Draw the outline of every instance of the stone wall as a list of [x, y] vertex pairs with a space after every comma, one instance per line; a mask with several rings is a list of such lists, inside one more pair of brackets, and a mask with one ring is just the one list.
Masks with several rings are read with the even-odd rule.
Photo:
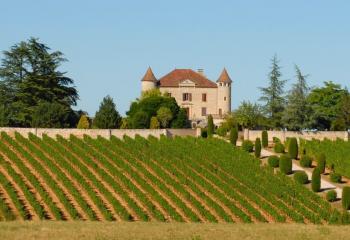
[[58, 135], [60, 135], [65, 138], [68, 138], [71, 134], [82, 138], [85, 134], [95, 138], [99, 136], [109, 139], [111, 135], [121, 138], [125, 135], [134, 138], [136, 134], [146, 138], [151, 135], [158, 138], [162, 135], [169, 136], [197, 136], [197, 132], [196, 129], [56, 129], [34, 128], [0, 128], [0, 132], [4, 131], [10, 135], [10, 136], [14, 136], [14, 133], [17, 132], [26, 137], [27, 137], [29, 133], [32, 133], [40, 138], [44, 134], [54, 138]]
[[[269, 141], [272, 141], [274, 136], [275, 137], [279, 138], [283, 142], [289, 137], [304, 138], [302, 139], [310, 140], [315, 139], [322, 140], [326, 138], [332, 140], [336, 140], [337, 138], [342, 139], [348, 141], [349, 139], [349, 132], [345, 131], [326, 131], [310, 132], [306, 132], [284, 131], [268, 131], [267, 130], [268, 134]], [[254, 141], [257, 137], [261, 138], [262, 131], [260, 130], [251, 130], [245, 129], [243, 135], [244, 133], [244, 139], [248, 139], [252, 141]]]

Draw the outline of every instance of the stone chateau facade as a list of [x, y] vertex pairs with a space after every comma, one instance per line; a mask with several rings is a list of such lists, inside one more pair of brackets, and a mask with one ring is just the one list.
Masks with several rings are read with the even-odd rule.
[[209, 80], [204, 74], [203, 70], [195, 71], [191, 69], [176, 69], [167, 74], [159, 79], [156, 78], [151, 68], [149, 67], [141, 81], [142, 91], [145, 91], [158, 88], [163, 93], [168, 93], [170, 96], [175, 98], [179, 106], [186, 110], [189, 118], [193, 124], [198, 124], [206, 120], [208, 115], [212, 115], [216, 124], [221, 122], [225, 114], [231, 112], [231, 89], [232, 81], [226, 69], [223, 70], [216, 82]]

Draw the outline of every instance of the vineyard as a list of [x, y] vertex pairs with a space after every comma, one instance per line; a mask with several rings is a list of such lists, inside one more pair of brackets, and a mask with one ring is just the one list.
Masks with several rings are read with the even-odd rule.
[[171, 222], [280, 222], [315, 223], [319, 224], [344, 222], [347, 216], [336, 210], [325, 200], [281, 173], [274, 173], [271, 168], [261, 166], [258, 159], [222, 140], [195, 138], [152, 138], [146, 139], [138, 136], [134, 139], [125, 136], [123, 140], [113, 137], [109, 140], [101, 137], [94, 139], [85, 135], [83, 139], [72, 136], [68, 140], [58, 136], [54, 139], [44, 135], [42, 139], [32, 135], [25, 139], [20, 133], [12, 137], [2, 132], [0, 144], [0, 220], [22, 219], [27, 220], [87, 220], [110, 221], [148, 221]]
[[350, 142], [339, 139], [335, 141], [327, 140], [321, 141], [317, 140], [307, 141], [302, 141], [301, 143], [303, 147], [309, 155], [313, 155], [314, 156], [321, 153], [325, 154], [327, 161], [327, 165], [330, 169], [332, 165], [334, 169], [338, 173], [349, 178], [350, 178]]

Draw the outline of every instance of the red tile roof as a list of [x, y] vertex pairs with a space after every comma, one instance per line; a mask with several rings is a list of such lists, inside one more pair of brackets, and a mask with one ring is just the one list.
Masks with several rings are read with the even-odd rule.
[[175, 69], [166, 75], [159, 79], [159, 86], [162, 87], [178, 87], [181, 82], [188, 79], [194, 82], [196, 87], [203, 88], [217, 88], [217, 84], [211, 81], [201, 74], [190, 69]]
[[229, 76], [225, 68], [224, 68], [218, 80], [216, 81], [219, 82], [228, 83], [232, 83], [232, 81]]
[[146, 81], [157, 82], [157, 80], [154, 75], [151, 68], [149, 67], [146, 72], [144, 76], [141, 81]]

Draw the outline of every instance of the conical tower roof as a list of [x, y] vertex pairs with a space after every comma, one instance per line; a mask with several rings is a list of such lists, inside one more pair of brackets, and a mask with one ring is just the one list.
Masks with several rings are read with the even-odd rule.
[[232, 81], [227, 72], [226, 68], [224, 68], [218, 80], [217, 81], [217, 82], [228, 83], [232, 83]]
[[151, 68], [149, 66], [144, 76], [141, 81], [146, 81], [157, 82], [157, 80], [153, 73]]

